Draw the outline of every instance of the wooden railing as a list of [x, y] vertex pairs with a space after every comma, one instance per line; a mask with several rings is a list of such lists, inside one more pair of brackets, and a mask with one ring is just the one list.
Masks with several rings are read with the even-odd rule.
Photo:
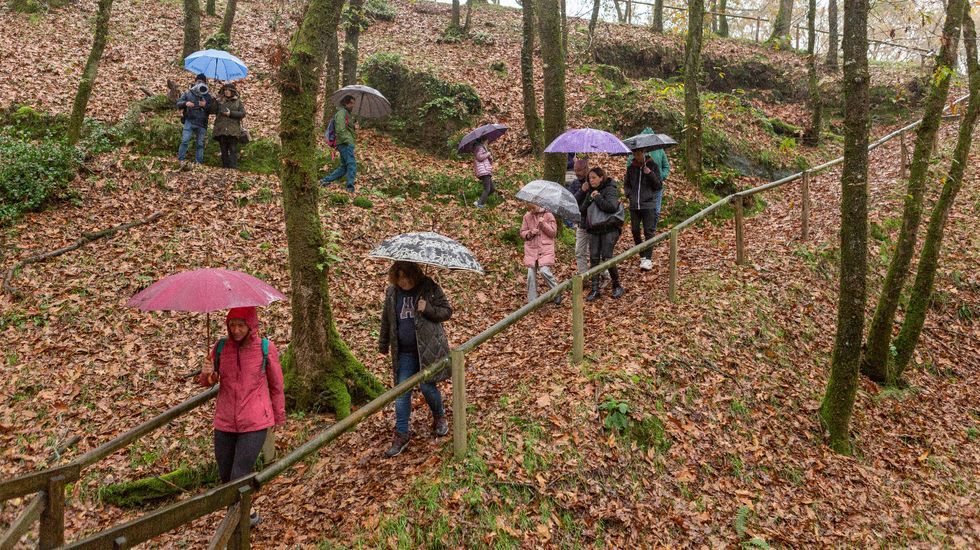
[[[745, 225], [742, 198], [774, 189], [796, 181], [801, 181], [801, 237], [807, 240], [809, 229], [809, 187], [812, 176], [844, 162], [842, 156], [828, 162], [769, 183], [728, 195], [671, 228], [568, 280], [528, 303], [451, 351], [449, 356], [427, 367], [358, 409], [261, 471], [230, 482], [148, 513], [137, 519], [110, 527], [64, 547], [82, 549], [119, 549], [131, 547], [222, 509], [227, 510], [208, 547], [244, 550], [250, 547], [249, 517], [252, 495], [265, 484], [324, 447], [341, 435], [448, 366], [452, 371], [453, 407], [453, 446], [455, 458], [464, 458], [468, 447], [465, 378], [465, 356], [565, 291], [572, 291], [572, 364], [580, 364], [584, 353], [584, 316], [583, 291], [584, 281], [669, 239], [668, 298], [674, 303], [677, 299], [679, 234], [727, 204], [734, 204], [735, 219], [736, 263], [747, 263]], [[0, 501], [39, 492], [0, 541], [14, 545], [30, 523], [41, 518], [41, 548], [64, 546], [64, 485], [78, 479], [80, 470], [213, 398], [217, 387], [192, 398], [67, 464], [0, 483]], [[920, 120], [892, 132], [870, 144], [869, 152], [895, 138], [900, 138], [902, 175], [907, 168], [906, 134], [921, 124]], [[969, 98], [965, 95], [953, 102], [953, 107]], [[18, 535], [11, 542], [11, 533]], [[950, 114], [943, 119], [956, 118]]]

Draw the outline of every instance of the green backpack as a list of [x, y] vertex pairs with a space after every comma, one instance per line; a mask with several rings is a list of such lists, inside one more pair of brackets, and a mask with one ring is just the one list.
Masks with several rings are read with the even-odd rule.
[[[226, 343], [227, 338], [222, 338], [217, 342], [214, 360], [214, 368], [215, 372], [219, 372], [220, 359], [220, 355]], [[268, 360], [269, 350], [269, 340], [263, 337], [261, 342], [262, 346], [263, 362], [262, 360], [261, 370], [262, 374], [265, 374]]]

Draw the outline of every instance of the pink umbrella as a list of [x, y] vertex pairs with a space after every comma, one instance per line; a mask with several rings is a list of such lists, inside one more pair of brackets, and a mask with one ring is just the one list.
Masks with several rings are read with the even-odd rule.
[[207, 314], [206, 343], [210, 345], [210, 325], [209, 312], [237, 307], [264, 306], [276, 300], [285, 300], [285, 296], [275, 288], [249, 274], [223, 269], [200, 269], [178, 273], [165, 277], [132, 297], [127, 303], [127, 307], [135, 307], [143, 311], [180, 311], [203, 312]]

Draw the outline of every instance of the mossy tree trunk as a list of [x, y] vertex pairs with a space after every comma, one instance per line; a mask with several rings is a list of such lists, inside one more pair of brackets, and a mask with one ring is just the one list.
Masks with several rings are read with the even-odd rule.
[[867, 207], [869, 108], [868, 32], [868, 0], [848, 0], [844, 9], [844, 39], [843, 44], [844, 66], [843, 94], [844, 100], [844, 157], [841, 181], [840, 277], [839, 281], [837, 326], [829, 380], [820, 410], [820, 416], [830, 435], [829, 446], [840, 454], [851, 454], [849, 424], [859, 380], [861, 347], [865, 314], [867, 265]]
[[561, 34], [562, 40], [561, 44], [563, 53], [567, 56], [568, 52], [568, 27], [566, 0], [560, 0], [561, 18], [560, 22], [561, 26]]
[[112, 0], [99, 0], [95, 24], [94, 41], [77, 89], [67, 132], [67, 141], [73, 145], [77, 143], [80, 137], [87, 106], [93, 86], [96, 80], [100, 62], [108, 40], [108, 31], [112, 4]]
[[341, 65], [338, 36], [336, 30], [341, 19], [341, 12], [336, 12], [336, 19], [333, 23], [334, 32], [326, 34], [326, 52], [323, 73], [324, 71], [324, 89], [323, 108], [322, 129], [325, 130], [330, 120], [335, 114], [335, 109], [330, 100], [330, 95], [335, 91], [341, 87]]
[[[654, 32], [662, 33], [664, 31], [663, 12], [663, 0], [655, 0], [654, 3], [651, 27]], [[596, 4], [598, 5], [598, 0], [596, 0]]]
[[201, 18], [201, 13], [199, 0], [183, 0], [184, 18], [184, 26], [183, 45], [182, 60], [196, 51], [200, 50]]
[[720, 37], [727, 38], [729, 35], [729, 28], [727, 16], [727, 0], [720, 0], [718, 7], [719, 14], [718, 19], [718, 30], [717, 32]]
[[[562, 45], [560, 8], [558, 0], [538, 0], [539, 32], [543, 64], [544, 138], [545, 143], [549, 143], [566, 130], [565, 87], [565, 63]], [[544, 165], [544, 179], [557, 182], [563, 182], [567, 156], [563, 153], [545, 154]]]
[[232, 37], [231, 35], [237, 6], [237, 0], [226, 0], [225, 10], [223, 18], [220, 32], [225, 35], [230, 44]]
[[593, 5], [592, 11], [589, 22], [588, 31], [589, 38], [591, 47], [594, 40], [595, 30], [598, 22], [600, 11], [601, 4], [601, 0], [594, 0]]
[[206, 3], [205, 13], [209, 16], [216, 16], [216, 11], [215, 0], [207, 0]]
[[790, 43], [790, 34], [794, 0], [780, 0], [777, 14], [773, 22], [773, 29], [771, 34], [766, 43], [782, 48], [787, 48]]
[[828, 0], [828, 48], [826, 60], [826, 67], [831, 70], [836, 72], [839, 68], [838, 62], [839, 48], [838, 17], [838, 7], [837, 0]]
[[909, 171], [909, 178], [905, 195], [902, 223], [874, 315], [869, 328], [862, 367], [862, 372], [877, 383], [893, 384], [896, 380], [889, 380], [888, 370], [889, 348], [895, 316], [914, 252], [923, 205], [923, 197], [931, 154], [936, 140], [952, 77], [955, 73], [955, 62], [958, 40], [961, 30], [965, 0], [949, 0], [939, 53], [925, 104], [922, 122], [917, 129], [916, 142]]
[[808, 35], [808, 97], [811, 114], [810, 125], [803, 137], [804, 143], [813, 146], [819, 145], [822, 120], [822, 104], [820, 94], [817, 60], [815, 47], [816, 37], [815, 21], [816, 17], [816, 0], [809, 0], [807, 21]]
[[890, 377], [899, 384], [910, 361], [923, 328], [931, 297], [941, 251], [945, 227], [956, 197], [961, 188], [971, 146], [974, 128], [980, 113], [980, 68], [978, 64], [975, 26], [968, 7], [963, 19], [963, 38], [968, 66], [970, 99], [959, 130], [958, 139], [949, 170], [938, 200], [934, 206], [931, 215], [904, 321], [894, 344], [897, 353]]
[[472, 12], [473, 0], [467, 0], [466, 6], [466, 10], [465, 19], [463, 26], [463, 32], [468, 33], [470, 29]]
[[345, 44], [343, 50], [343, 86], [357, 84], [358, 43], [360, 32], [365, 28], [366, 24], [363, 7], [363, 0], [349, 0], [343, 16], [345, 35]]
[[542, 122], [538, 112], [533, 69], [534, 38], [536, 34], [535, 15], [535, 0], [523, 0], [522, 7], [523, 32], [521, 54], [521, 74], [523, 98], [523, 109], [526, 129], [531, 145], [532, 154], [536, 157], [540, 156], [544, 148]]
[[704, 0], [688, 0], [688, 28], [685, 51], [684, 82], [685, 107], [684, 122], [685, 177], [696, 188], [700, 187], [702, 167], [702, 117], [699, 93], [699, 83], [701, 68], [701, 55], [703, 36]]
[[330, 270], [319, 212], [319, 187], [316, 176], [315, 155], [315, 120], [317, 97], [329, 33], [336, 33], [336, 23], [344, 0], [310, 0], [303, 18], [292, 40], [289, 58], [281, 67], [279, 77], [281, 100], [280, 138], [281, 144], [280, 170], [291, 283], [291, 342], [283, 361], [287, 384], [287, 395], [297, 410], [333, 410], [339, 419], [349, 415], [352, 401], [372, 398], [383, 392], [383, 387], [352, 355], [336, 330], [330, 305], [328, 281]]
[[451, 15], [451, 27], [454, 29], [460, 29], [460, 0], [452, 0]]

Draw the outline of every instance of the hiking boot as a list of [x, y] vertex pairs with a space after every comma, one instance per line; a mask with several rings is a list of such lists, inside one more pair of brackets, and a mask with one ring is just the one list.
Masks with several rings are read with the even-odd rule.
[[389, 458], [394, 457], [398, 455], [407, 448], [410, 438], [409, 434], [404, 434], [396, 432], [391, 445], [384, 455]]
[[625, 290], [622, 286], [618, 284], [614, 284], [614, 286], [611, 294], [613, 298], [617, 298], [617, 299], [621, 297], [625, 294]]
[[652, 270], [653, 266], [652, 260], [648, 258], [643, 258], [640, 263], [640, 269], [644, 271], [648, 271]]
[[564, 295], [560, 294], [559, 295], [555, 297], [553, 301], [554, 305], [559, 306], [560, 306], [563, 300], [563, 296]]
[[352, 186], [348, 186], [347, 188], [346, 186], [346, 191], [353, 194], [355, 192], [355, 188]]
[[262, 522], [262, 518], [257, 512], [253, 511], [250, 515], [249, 521], [250, 527], [254, 528], [255, 527]]
[[434, 435], [438, 437], [442, 437], [447, 435], [449, 431], [449, 427], [447, 419], [445, 415], [441, 415], [433, 417], [433, 421], [432, 430]]
[[478, 200], [473, 203], [475, 208], [480, 209], [484, 208], [484, 205], [479, 202], [479, 200]]
[[592, 281], [591, 292], [586, 296], [585, 300], [590, 302], [595, 300], [600, 297], [600, 283], [595, 277]]
[[328, 181], [326, 176], [319, 180], [319, 184], [322, 186], [326, 186], [333, 182], [332, 181]]

